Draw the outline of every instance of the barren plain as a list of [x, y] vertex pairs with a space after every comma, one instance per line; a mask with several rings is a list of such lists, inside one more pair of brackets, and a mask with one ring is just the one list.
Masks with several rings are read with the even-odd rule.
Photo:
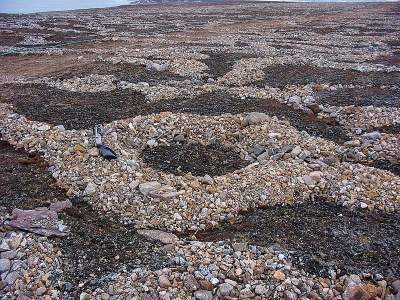
[[[22, 15], [0, 14], [0, 299], [166, 299], [295, 299], [400, 300], [400, 3], [244, 3], [228, 2], [143, 5]], [[117, 154], [117, 159], [107, 160], [99, 156], [92, 127], [101, 123], [103, 142]]]

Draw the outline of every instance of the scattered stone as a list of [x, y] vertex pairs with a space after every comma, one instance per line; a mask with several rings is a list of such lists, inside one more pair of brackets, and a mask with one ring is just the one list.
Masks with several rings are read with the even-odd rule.
[[36, 289], [36, 294], [37, 296], [41, 296], [45, 293], [47, 289], [44, 287], [40, 287]]
[[47, 131], [51, 129], [51, 127], [49, 125], [45, 124], [46, 125], [42, 125], [37, 128], [39, 131]]
[[259, 124], [263, 122], [268, 119], [269, 119], [269, 116], [263, 113], [257, 112], [252, 112], [245, 117], [243, 121], [243, 125], [246, 126]]
[[139, 189], [141, 193], [145, 196], [146, 196], [151, 192], [155, 191], [161, 188], [162, 185], [158, 182], [154, 181], [150, 182], [146, 182], [139, 185]]
[[95, 183], [91, 182], [89, 182], [86, 187], [84, 193], [86, 195], [90, 195], [94, 194], [97, 190], [97, 185]]
[[379, 132], [376, 131], [368, 133], [362, 135], [363, 138], [366, 139], [373, 140], [375, 140], [373, 141], [378, 140], [382, 138], [382, 134]]
[[[189, 274], [187, 275], [186, 275], [183, 282], [184, 282], [184, 286], [185, 286], [187, 290], [191, 291], [195, 291], [199, 289], [200, 287], [200, 285], [193, 275]], [[206, 288], [206, 290], [209, 290], [209, 288]], [[204, 286], [204, 282], [203, 284], [202, 288]], [[207, 285], [206, 283], [206, 287], [208, 287]]]
[[232, 248], [236, 251], [246, 251], [247, 249], [247, 243], [240, 242], [236, 242], [232, 244]]
[[218, 288], [219, 294], [222, 296], [228, 296], [230, 293], [234, 288], [231, 284], [225, 282], [225, 283], [220, 284]]
[[283, 272], [278, 270], [279, 271], [275, 271], [273, 275], [273, 278], [279, 281], [284, 281], [286, 277], [286, 276]]
[[173, 244], [180, 240], [179, 239], [175, 234], [174, 234], [158, 230], [138, 230], [137, 233], [144, 236], [149, 239], [161, 241], [164, 244]]
[[347, 286], [347, 287], [344, 293], [344, 300], [365, 300], [374, 299], [380, 295], [379, 290], [377, 287], [371, 284], [363, 285], [359, 285], [352, 282]]
[[195, 299], [200, 300], [211, 300], [213, 299], [211, 291], [203, 290], [198, 290], [200, 291], [196, 291], [194, 294]]
[[169, 288], [171, 286], [171, 282], [170, 282], [168, 277], [163, 275], [158, 278], [158, 282], [161, 288]]
[[5, 258], [1, 258], [0, 261], [0, 274], [6, 272], [10, 269], [11, 265], [11, 263], [9, 259]]

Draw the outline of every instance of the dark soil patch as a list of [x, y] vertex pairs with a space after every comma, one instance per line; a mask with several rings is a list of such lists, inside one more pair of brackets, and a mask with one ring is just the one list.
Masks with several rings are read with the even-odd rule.
[[380, 159], [365, 163], [365, 165], [372, 167], [373, 167], [388, 171], [398, 176], [400, 176], [400, 164], [397, 162], [392, 162], [388, 160], [387, 160]]
[[378, 127], [374, 127], [373, 131], [377, 131], [390, 134], [400, 134], [400, 123], [394, 123], [394, 124]]
[[249, 58], [254, 57], [254, 55], [239, 53], [235, 53], [213, 52], [204, 53], [210, 56], [208, 57], [210, 58], [202, 60], [208, 67], [210, 69], [207, 71], [211, 77], [215, 78], [222, 77], [231, 70], [235, 63], [237, 61], [244, 58]]
[[[157, 247], [162, 246], [161, 243], [151, 242], [136, 233], [132, 226], [125, 226], [115, 221], [110, 217], [101, 216], [88, 205], [84, 203], [76, 203], [73, 207], [60, 216], [71, 230], [71, 233], [65, 237], [57, 240], [58, 246], [61, 248], [67, 268], [64, 268], [63, 281], [71, 283], [63, 286], [64, 290], [72, 289], [79, 299], [79, 290], [84, 290], [88, 285], [91, 288], [100, 286], [109, 280], [110, 275], [124, 269], [128, 271], [139, 267], [154, 270], [162, 268], [166, 266], [168, 260]], [[84, 282], [85, 286], [79, 289], [77, 285]]]
[[332, 124], [331, 120], [325, 120], [317, 119], [315, 115], [296, 110], [277, 101], [270, 99], [244, 99], [224, 93], [203, 94], [193, 98], [181, 98], [150, 103], [146, 103], [144, 95], [128, 90], [117, 90], [109, 92], [89, 93], [79, 93], [50, 88], [46, 85], [37, 84], [17, 85], [8, 84], [3, 86], [0, 96], [6, 101], [13, 104], [17, 112], [34, 120], [46, 122], [56, 125], [62, 124], [68, 129], [77, 129], [93, 127], [95, 124], [111, 122], [111, 121], [135, 116], [161, 112], [165, 111], [206, 115], [220, 115], [226, 113], [238, 114], [240, 113], [257, 111], [266, 113], [270, 115], [287, 119], [296, 129], [306, 131], [312, 135], [327, 138], [338, 142], [342, 142], [348, 139], [343, 129], [336, 124]]
[[251, 45], [245, 42], [240, 41], [236, 41], [234, 44], [235, 47], [248, 47]]
[[331, 68], [322, 68], [313, 66], [287, 65], [272, 65], [265, 69], [264, 71], [266, 75], [264, 80], [257, 82], [257, 86], [261, 86], [270, 85], [268, 86], [283, 88], [289, 85], [306, 85], [312, 83], [324, 84], [325, 83], [349, 85], [347, 84], [380, 86], [383, 85], [400, 85], [400, 72], [361, 72], [353, 70], [346, 70]]
[[16, 34], [12, 31], [2, 31], [1, 29], [0, 34], [0, 46], [14, 46], [24, 40], [24, 37]]
[[46, 162], [37, 154], [33, 153], [28, 153], [21, 149], [17, 150], [8, 143], [4, 141], [0, 141], [0, 206], [6, 207], [7, 211], [11, 212], [14, 208], [29, 209], [42, 206], [48, 206], [51, 202], [64, 200], [65, 196], [64, 192], [57, 187], [54, 179], [47, 170], [48, 166]]
[[390, 46], [394, 48], [400, 47], [400, 41], [398, 40], [393, 40], [385, 42]]
[[117, 90], [109, 92], [87, 93], [72, 92], [51, 88], [44, 84], [37, 84], [15, 85], [12, 84], [8, 85], [4, 85], [0, 94], [4, 100], [13, 104], [17, 112], [37, 121], [47, 122], [56, 125], [62, 124], [68, 129], [76, 129], [89, 128], [99, 123], [107, 123], [117, 119], [121, 119], [137, 115], [145, 111], [148, 107], [140, 109], [141, 105], [145, 105], [144, 95], [136, 92], [125, 90]]
[[243, 168], [249, 163], [241, 159], [239, 153], [219, 143], [213, 143], [205, 146], [197, 143], [186, 143], [180, 144], [175, 142], [168, 146], [146, 147], [142, 154], [145, 163], [160, 170], [178, 175], [183, 175], [190, 172], [195, 176], [203, 176], [207, 174], [211, 176], [219, 176]]
[[329, 90], [323, 91], [317, 94], [317, 101], [322, 104], [327, 104], [335, 106], [346, 106], [350, 105], [361, 106], [370, 106], [370, 105], [378, 107], [400, 107], [400, 90], [390, 89], [385, 89], [369, 87], [365, 87], [363, 88], [343, 88], [335, 90]]
[[225, 240], [246, 241], [252, 244], [263, 246], [270, 246], [276, 244], [293, 252], [294, 261], [296, 265], [315, 275], [328, 276], [328, 269], [338, 269], [346, 273], [375, 272], [387, 275], [400, 276], [400, 215], [371, 212], [367, 210], [350, 211], [342, 206], [336, 205], [323, 200], [314, 203], [310, 202], [291, 206], [276, 206], [246, 214], [241, 217], [241, 221], [232, 225], [224, 225], [220, 230], [198, 233], [197, 236], [200, 240], [211, 241]]
[[369, 62], [379, 64], [390, 66], [396, 65], [400, 65], [400, 53], [399, 51], [395, 51], [390, 55], [384, 56], [380, 56]]
[[154, 72], [147, 70], [145, 66], [141, 65], [135, 65], [127, 63], [118, 63], [102, 62], [98, 61], [83, 65], [71, 67], [61, 71], [48, 74], [51, 77], [62, 80], [77, 77], [84, 77], [92, 74], [103, 75], [114, 75], [118, 81], [126, 81], [134, 83], [143, 82], [154, 83], [158, 83], [173, 80], [181, 80], [184, 78], [167, 71], [159, 72]]

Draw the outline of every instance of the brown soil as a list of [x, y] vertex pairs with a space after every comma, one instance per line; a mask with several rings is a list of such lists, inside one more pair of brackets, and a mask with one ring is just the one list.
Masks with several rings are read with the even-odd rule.
[[38, 155], [34, 153], [30, 154], [21, 149], [19, 150], [14, 149], [11, 145], [3, 141], [0, 141], [0, 206], [5, 206], [10, 213], [16, 207], [23, 209], [30, 209], [42, 206], [48, 206], [51, 202], [64, 200], [65, 196], [64, 191], [57, 187], [54, 179], [47, 170], [47, 165], [43, 159]]
[[400, 215], [357, 210], [351, 211], [341, 206], [320, 199], [315, 202], [309, 202], [288, 206], [276, 206], [242, 215], [240, 222], [231, 225], [225, 224], [221, 229], [197, 234], [198, 239], [206, 241], [215, 241], [229, 239], [233, 241], [245, 241], [255, 245], [272, 246], [276, 244], [292, 252], [294, 263], [312, 274], [323, 276], [328, 276], [328, 269], [340, 269], [340, 273], [351, 273], [374, 272], [391, 276], [400, 276]]
[[51, 73], [47, 74], [47, 76], [62, 80], [77, 77], [84, 77], [92, 74], [103, 75], [113, 75], [120, 81], [126, 81], [134, 83], [142, 82], [153, 83], [159, 83], [172, 80], [182, 80], [182, 77], [171, 73], [167, 71], [157, 72], [148, 71], [144, 65], [135, 65], [127, 63], [117, 63], [99, 62], [92, 62], [87, 64], [71, 67]]
[[353, 70], [346, 70], [331, 68], [322, 68], [313, 66], [287, 65], [274, 65], [269, 67], [264, 70], [266, 75], [264, 80], [257, 82], [257, 86], [269, 86], [283, 88], [289, 85], [306, 85], [310, 83], [316, 83], [321, 84], [325, 83], [349, 85], [347, 84], [380, 86], [383, 85], [400, 85], [400, 72], [361, 72]]
[[372, 105], [376, 107], [400, 107], [400, 90], [390, 89], [385, 89], [369, 87], [365, 87], [363, 88], [345, 88], [334, 90], [323, 91], [317, 94], [317, 99], [318, 103], [323, 104], [328, 104], [334, 106], [346, 106], [350, 105], [361, 106], [368, 106]]
[[211, 176], [219, 176], [243, 168], [249, 163], [241, 159], [239, 153], [219, 143], [213, 143], [205, 146], [197, 143], [185, 143], [181, 144], [173, 142], [170, 146], [160, 146], [151, 148], [149, 147], [145, 148], [142, 154], [145, 163], [160, 170], [178, 175], [183, 175], [190, 172], [193, 176], [203, 176], [207, 174]]
[[91, 59], [91, 55], [85, 55], [85, 58], [78, 60], [78, 54], [49, 55], [37, 55], [29, 54], [31, 55], [15, 56], [8, 56], [0, 57], [0, 63], [2, 67], [2, 76], [13, 78], [23, 76], [27, 78], [32, 78], [49, 75], [49, 74], [58, 72], [63, 69], [71, 68], [78, 64], [86, 64], [87, 60]]

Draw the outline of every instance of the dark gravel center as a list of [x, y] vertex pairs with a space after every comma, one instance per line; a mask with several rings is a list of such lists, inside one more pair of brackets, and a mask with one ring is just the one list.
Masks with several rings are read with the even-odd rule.
[[201, 240], [212, 241], [231, 239], [237, 241], [246, 241], [252, 244], [267, 246], [278, 244], [284, 248], [294, 252], [293, 256], [296, 264], [313, 274], [327, 276], [330, 269], [339, 269], [343, 272], [351, 273], [368, 272], [376, 272], [382, 274], [400, 276], [400, 215], [360, 210], [353, 211], [338, 205], [320, 199], [314, 203], [310, 202], [288, 206], [276, 206], [243, 215], [241, 221], [232, 225], [224, 225], [222, 229], [209, 232], [204, 232], [197, 235]]
[[153, 167], [160, 170], [178, 175], [182, 175], [190, 172], [193, 176], [203, 176], [207, 174], [211, 176], [216, 176], [225, 174], [247, 166], [248, 162], [241, 159], [238, 153], [233, 149], [218, 143], [214, 143], [206, 146], [200, 144], [190, 143], [178, 144], [180, 143], [174, 143], [169, 146], [146, 147], [143, 152], [143, 156], [144, 162]]

